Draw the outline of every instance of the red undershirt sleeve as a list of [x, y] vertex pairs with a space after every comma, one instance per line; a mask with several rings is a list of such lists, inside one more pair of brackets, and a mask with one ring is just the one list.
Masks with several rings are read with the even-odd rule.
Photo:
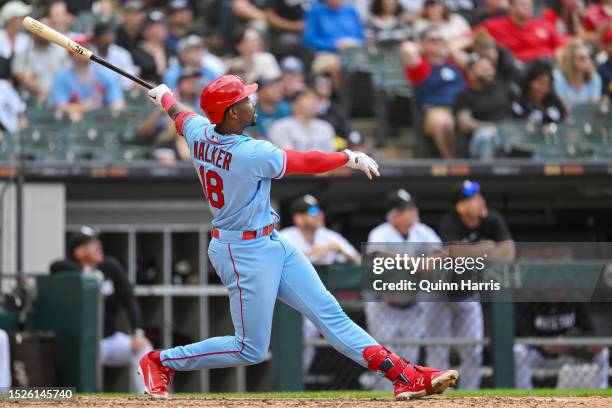
[[[176, 130], [179, 135], [184, 136], [184, 126], [189, 117], [197, 115], [197, 113], [193, 112], [180, 112], [173, 117]], [[161, 106], [167, 113], [173, 104], [177, 103], [172, 93], [166, 93], [162, 97], [161, 102]]]
[[285, 151], [287, 158], [285, 174], [318, 174], [328, 172], [337, 168], [341, 167], [347, 163], [348, 158], [344, 153], [338, 152], [323, 152], [315, 151], [301, 152], [289, 149], [285, 149]]
[[197, 116], [197, 113], [193, 112], [181, 112], [176, 115], [176, 116], [174, 121], [176, 130], [179, 135], [184, 136], [184, 126], [187, 120], [192, 116]]

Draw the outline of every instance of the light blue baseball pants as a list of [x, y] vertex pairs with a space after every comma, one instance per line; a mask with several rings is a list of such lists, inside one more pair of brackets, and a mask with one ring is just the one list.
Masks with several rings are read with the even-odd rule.
[[366, 347], [378, 345], [376, 341], [346, 315], [336, 300], [324, 287], [312, 265], [303, 254], [274, 231], [271, 235], [245, 241], [239, 239], [223, 240], [213, 238], [210, 243], [208, 253], [214, 267], [222, 282], [229, 291], [231, 314], [235, 331], [233, 336], [216, 337], [185, 346], [178, 346], [161, 352], [161, 359], [164, 365], [180, 371], [248, 365], [262, 362], [266, 355], [269, 347], [275, 302], [277, 298], [309, 318], [335, 349], [363, 366], [368, 366], [361, 354]]

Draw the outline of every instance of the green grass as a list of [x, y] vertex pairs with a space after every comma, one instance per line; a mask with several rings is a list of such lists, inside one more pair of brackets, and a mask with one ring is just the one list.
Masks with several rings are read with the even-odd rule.
[[[375, 391], [312, 391], [310, 392], [292, 392], [238, 393], [184, 394], [172, 394], [177, 398], [264, 398], [268, 399], [285, 398], [392, 398], [391, 392]], [[445, 393], [440, 397], [559, 397], [590, 397], [595, 396], [608, 397], [612, 397], [612, 387], [611, 389], [583, 390], [568, 390], [546, 389], [521, 390], [511, 389], [488, 389], [468, 391], [456, 391], [452, 390]], [[110, 393], [108, 394], [78, 394], [85, 396], [93, 396], [109, 398], [117, 397], [128, 398], [141, 398], [146, 396], [131, 394], [118, 394]]]

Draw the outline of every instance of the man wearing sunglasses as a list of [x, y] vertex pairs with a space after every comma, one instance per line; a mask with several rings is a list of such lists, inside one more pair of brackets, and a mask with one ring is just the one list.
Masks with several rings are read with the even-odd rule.
[[[508, 227], [502, 215], [497, 211], [488, 209], [485, 199], [481, 193], [480, 183], [469, 180], [465, 180], [453, 189], [453, 209], [444, 216], [439, 226], [439, 234], [443, 242], [449, 245], [453, 257], [476, 257], [486, 253], [489, 261], [511, 262], [515, 256], [515, 245]], [[449, 302], [441, 303], [427, 303], [426, 321], [436, 321], [436, 325], [431, 325], [429, 333], [432, 337], [439, 338], [452, 337], [480, 341], [484, 338], [484, 332], [482, 308], [476, 293], [472, 292], [449, 293]], [[480, 384], [480, 370], [482, 362], [482, 345], [459, 347], [458, 351], [461, 361], [462, 378], [459, 385], [460, 389], [477, 389]], [[427, 348], [427, 364], [449, 362], [449, 347], [432, 346]]]
[[424, 112], [423, 130], [426, 135], [431, 137], [443, 158], [454, 158], [454, 118], [450, 108], [457, 94], [466, 88], [465, 81], [458, 65], [458, 61], [465, 62], [464, 57], [459, 55], [459, 51], [454, 52], [458, 54], [451, 59], [449, 46], [438, 29], [433, 27], [424, 31], [421, 35], [421, 43], [420, 48], [410, 42], [405, 42], [401, 47], [401, 55], [405, 68], [406, 76], [414, 88], [416, 100]]

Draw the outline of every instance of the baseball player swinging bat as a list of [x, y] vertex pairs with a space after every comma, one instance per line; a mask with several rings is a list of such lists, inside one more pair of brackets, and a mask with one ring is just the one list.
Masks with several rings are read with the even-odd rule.
[[270, 205], [271, 180], [292, 174], [322, 174], [343, 166], [361, 171], [370, 178], [380, 175], [377, 163], [365, 153], [348, 150], [341, 152], [304, 152], [281, 148], [265, 140], [256, 140], [243, 133], [246, 128], [256, 124], [257, 116], [252, 96], [258, 89], [257, 84], [247, 84], [238, 76], [226, 75], [214, 80], [204, 88], [200, 96], [200, 105], [205, 116], [200, 115], [176, 100], [166, 84], [154, 87], [110, 64], [61, 34], [30, 18], [26, 18], [22, 24], [31, 32], [100, 64], [135, 81], [149, 90], [148, 97], [167, 113], [174, 123], [178, 134], [185, 138], [213, 218], [208, 254], [217, 274], [228, 290], [234, 335], [212, 337], [195, 343], [150, 352], [140, 359], [138, 370], [143, 377], [145, 393], [157, 398], [168, 398], [168, 385], [177, 371], [243, 366], [262, 362], [268, 352], [274, 307], [277, 298], [308, 317], [337, 350], [357, 363], [378, 373], [393, 383], [395, 399], [403, 400], [441, 393], [455, 384], [459, 376], [456, 370], [442, 370], [414, 365], [382, 346], [344, 313], [336, 299], [325, 289], [314, 268], [304, 255], [274, 230], [280, 218]]
[[30, 17], [25, 17], [22, 23], [23, 27], [33, 34], [38, 36], [62, 47], [74, 53], [79, 54], [92, 61], [104, 66], [109, 69], [137, 83], [148, 90], [154, 89], [155, 85], [149, 83], [140, 78], [133, 75], [112, 64], [100, 57], [94, 54], [86, 48], [78, 44], [63, 34], [40, 22]]

